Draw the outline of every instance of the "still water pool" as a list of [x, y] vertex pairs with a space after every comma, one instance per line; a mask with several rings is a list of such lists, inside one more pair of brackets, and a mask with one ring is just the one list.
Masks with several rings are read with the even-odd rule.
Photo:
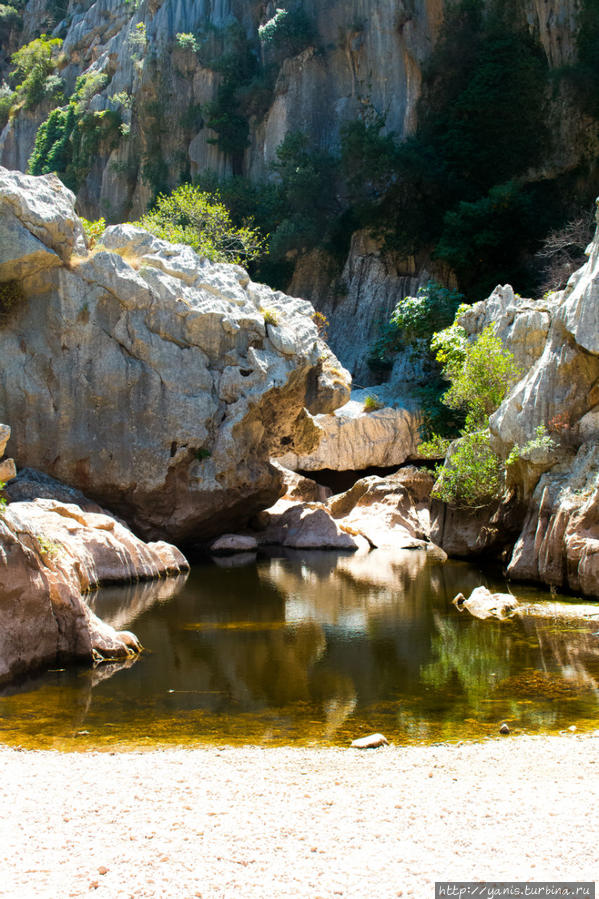
[[502, 720], [508, 721], [513, 732], [551, 732], [575, 725], [580, 729], [599, 727], [599, 603], [595, 618], [582, 618], [583, 607], [570, 600], [557, 615], [555, 598], [531, 588], [510, 587], [522, 602], [535, 604], [534, 612], [506, 622], [477, 620], [450, 604], [454, 595], [485, 583], [493, 589], [506, 589], [506, 583], [491, 580], [469, 563], [439, 563], [418, 550], [391, 554], [379, 550], [363, 556], [316, 552], [279, 552], [262, 559], [195, 566], [188, 578], [99, 590], [92, 602], [96, 612], [119, 629], [132, 628], [147, 649], [141, 657], [125, 664], [107, 663], [92, 669], [56, 670], [0, 692], [0, 742], [28, 747], [81, 749], [139, 747], [173, 743], [340, 744], [373, 731], [381, 731], [394, 743], [459, 739], [495, 735]]

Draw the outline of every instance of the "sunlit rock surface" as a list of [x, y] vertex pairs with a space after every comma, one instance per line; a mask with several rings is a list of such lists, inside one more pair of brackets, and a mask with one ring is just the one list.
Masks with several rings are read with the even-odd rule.
[[352, 391], [351, 400], [330, 414], [322, 414], [315, 417], [315, 424], [323, 431], [324, 435], [317, 447], [312, 453], [306, 455], [286, 454], [279, 459], [280, 463], [293, 470], [312, 471], [327, 469], [342, 471], [359, 471], [373, 467], [389, 467], [400, 465], [410, 457], [417, 455], [419, 436], [420, 415], [414, 402], [401, 397], [394, 388], [386, 385]]
[[[173, 246], [129, 225], [108, 228], [101, 247], [87, 254], [80, 224], [73, 210], [74, 196], [52, 176], [35, 178], [0, 170], [0, 214], [14, 216], [16, 237], [5, 248], [4, 277], [19, 277], [24, 297], [0, 327], [3, 364], [0, 374], [0, 416], [14, 426], [10, 446], [19, 465], [31, 465], [77, 488], [125, 518], [141, 535], [183, 541], [214, 536], [275, 501], [281, 492], [280, 472], [269, 465], [269, 457], [289, 451], [309, 453], [321, 435], [306, 412], [330, 412], [349, 398], [349, 377], [318, 336], [311, 305], [252, 282], [241, 267], [210, 263], [185, 246]], [[31, 240], [44, 249], [48, 259], [30, 250]]]

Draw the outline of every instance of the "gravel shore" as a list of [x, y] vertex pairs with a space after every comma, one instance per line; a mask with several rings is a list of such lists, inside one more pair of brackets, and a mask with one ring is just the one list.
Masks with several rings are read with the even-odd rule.
[[598, 870], [599, 730], [593, 734], [543, 737], [507, 737], [487, 742], [370, 750], [232, 747], [79, 754], [1, 749], [0, 896], [66, 898], [91, 895], [111, 897], [242, 897], [246, 899], [289, 897], [433, 897], [435, 880], [594, 880]]

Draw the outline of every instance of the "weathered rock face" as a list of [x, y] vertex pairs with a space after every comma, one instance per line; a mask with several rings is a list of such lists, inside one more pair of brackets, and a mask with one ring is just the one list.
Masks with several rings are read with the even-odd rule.
[[[258, 544], [277, 545], [295, 548], [342, 549], [367, 553], [372, 549], [400, 550], [417, 548], [437, 550], [429, 541], [429, 505], [433, 478], [429, 473], [412, 467], [407, 467], [386, 478], [371, 476], [360, 480], [347, 492], [330, 497], [326, 502], [302, 501], [297, 497], [300, 490], [308, 497], [307, 484], [317, 485], [303, 477], [301, 486], [296, 483], [291, 472], [286, 476], [287, 494], [270, 509], [263, 513], [264, 519], [254, 533]], [[439, 550], [440, 557], [446, 558], [444, 553]]]
[[78, 506], [47, 499], [39, 499], [32, 502], [15, 502], [10, 504], [0, 517], [0, 682], [42, 666], [77, 659], [90, 662], [103, 657], [124, 658], [139, 650], [135, 638], [127, 632], [119, 632], [96, 617], [86, 604], [82, 593], [101, 583], [152, 578], [187, 570], [187, 562], [179, 551], [165, 543], [145, 544], [109, 515], [82, 511]]
[[430, 520], [429, 516], [430, 494], [434, 480], [428, 472], [409, 466], [385, 478], [371, 476], [360, 480], [348, 491], [329, 500], [327, 507], [333, 517], [341, 521], [344, 527], [366, 538], [371, 547], [391, 549], [430, 548]]
[[[315, 423], [324, 435], [315, 451], [308, 455], [286, 454], [280, 458], [280, 463], [293, 470], [312, 471], [327, 469], [338, 471], [360, 471], [373, 467], [383, 468], [402, 465], [408, 458], [418, 455], [420, 417], [415, 403], [407, 399], [403, 402], [387, 384], [371, 389], [354, 390], [350, 401], [331, 414], [322, 414], [315, 417]], [[368, 411], [369, 397], [382, 407]]]
[[[493, 321], [500, 335], [526, 372], [490, 420], [491, 436], [495, 448], [504, 459], [516, 445], [520, 459], [508, 468], [507, 486], [511, 496], [493, 508], [469, 512], [447, 508], [439, 503], [434, 504], [431, 537], [451, 555], [502, 554], [508, 566], [508, 573], [515, 578], [541, 582], [599, 597], [599, 498], [597, 480], [599, 457], [599, 321], [597, 312], [599, 293], [599, 237], [597, 233], [588, 249], [588, 263], [572, 276], [565, 290], [536, 302], [515, 297], [510, 287], [498, 288], [486, 302], [477, 304], [460, 319], [470, 334], [476, 333]], [[552, 440], [551, 445], [533, 442], [539, 427], [546, 428]]]
[[561, 589], [568, 589], [588, 595], [599, 596], [599, 485], [597, 479], [599, 468], [599, 444], [586, 443], [581, 446], [573, 463], [560, 464], [541, 477], [532, 498], [528, 514], [512, 555], [508, 568], [509, 575], [517, 579], [539, 581]]
[[[54, 177], [33, 178], [1, 171], [0, 216], [14, 215], [14, 236], [4, 260], [4, 277], [19, 277], [24, 297], [0, 328], [3, 364], [0, 374], [0, 415], [13, 423], [12, 451], [20, 465], [31, 465], [75, 487], [125, 517], [141, 534], [184, 541], [214, 535], [276, 500], [280, 492], [280, 474], [267, 460], [288, 450], [300, 453], [312, 451], [320, 436], [305, 408], [314, 413], [329, 412], [349, 398], [349, 377], [318, 337], [311, 305], [251, 282], [242, 268], [203, 261], [187, 247], [169, 245], [130, 225], [108, 228], [100, 251], [87, 254], [73, 206], [74, 198]], [[56, 197], [51, 218], [44, 198]], [[30, 253], [31, 240], [36, 240], [37, 253]]]

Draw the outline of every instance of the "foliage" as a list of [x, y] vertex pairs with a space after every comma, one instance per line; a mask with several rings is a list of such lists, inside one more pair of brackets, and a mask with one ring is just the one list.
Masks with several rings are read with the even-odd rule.
[[0, 130], [2, 130], [9, 118], [11, 109], [14, 104], [16, 96], [16, 92], [11, 89], [5, 82], [0, 87]]
[[458, 507], [471, 507], [483, 506], [500, 497], [504, 483], [504, 469], [500, 459], [490, 446], [488, 429], [465, 434], [459, 441], [440, 469], [432, 493], [434, 497]]
[[319, 337], [326, 342], [327, 339], [330, 323], [326, 316], [319, 311], [315, 311], [312, 315], [312, 320], [316, 326]]
[[99, 242], [106, 228], [106, 220], [103, 218], [91, 221], [82, 217], [81, 219], [86, 237], [88, 247], [91, 249]]
[[193, 33], [177, 33], [176, 38], [177, 46], [185, 50], [189, 50], [195, 53], [198, 51], [199, 47], [198, 41]]
[[250, 219], [239, 227], [234, 226], [229, 212], [217, 195], [207, 193], [189, 184], [183, 184], [169, 195], [159, 195], [153, 208], [142, 217], [139, 224], [157, 236], [175, 243], [186, 243], [201, 255], [214, 261], [244, 263], [256, 258], [265, 251], [265, 239]]
[[375, 394], [370, 394], [366, 396], [364, 401], [363, 408], [365, 412], [372, 412], [382, 408], [383, 406], [382, 402], [378, 398]]
[[264, 324], [267, 325], [278, 326], [278, 316], [275, 310], [267, 308], [262, 310], [263, 314]]
[[25, 109], [30, 109], [41, 103], [46, 96], [46, 79], [53, 74], [58, 64], [58, 52], [62, 44], [62, 40], [58, 38], [50, 38], [45, 33], [17, 50], [11, 57], [11, 61], [14, 67], [10, 74], [12, 78], [19, 82], [16, 87], [19, 102], [22, 102]]
[[[461, 439], [451, 447], [444, 463], [439, 469], [433, 495], [445, 502], [462, 507], [482, 506], [500, 496], [504, 486], [505, 470], [502, 461], [491, 447], [488, 427], [489, 417], [499, 406], [521, 374], [512, 354], [505, 348], [491, 325], [486, 328], [472, 341], [455, 320], [452, 326], [433, 336], [431, 346], [450, 386], [442, 398], [443, 403], [450, 408], [460, 410], [465, 417], [465, 422], [461, 430]], [[435, 443], [440, 445], [440, 439], [435, 437]]]
[[102, 143], [108, 151], [116, 146], [120, 137], [120, 129], [121, 119], [119, 114], [110, 110], [98, 112], [81, 112], [85, 101], [77, 91], [67, 106], [57, 108], [50, 113], [47, 120], [40, 125], [37, 132], [33, 150], [28, 163], [28, 172], [35, 175], [57, 172], [68, 187], [76, 191], [87, 175]]
[[20, 11], [13, 5], [0, 3], [0, 41], [3, 43], [9, 40], [11, 32], [22, 27], [22, 16]]
[[440, 397], [447, 383], [442, 374], [441, 367], [430, 347], [431, 338], [437, 328], [450, 325], [463, 298], [459, 292], [444, 287], [431, 280], [427, 285], [421, 287], [415, 297], [406, 297], [397, 303], [389, 322], [380, 327], [378, 337], [370, 349], [368, 364], [373, 371], [383, 373], [392, 367], [395, 356], [402, 351], [408, 351], [414, 363], [420, 365], [427, 382], [415, 389], [423, 414], [420, 435], [429, 439], [439, 431], [446, 437], [455, 434], [461, 422], [460, 416], [448, 414], [447, 408], [441, 405]]
[[500, 338], [496, 334], [492, 323], [484, 329], [476, 339], [463, 345], [464, 353], [461, 361], [457, 353], [448, 354], [445, 348], [441, 351], [447, 354], [447, 360], [444, 365], [444, 374], [452, 384], [443, 397], [443, 402], [451, 408], [462, 410], [466, 413], [465, 430], [467, 434], [487, 427], [489, 417], [498, 407], [522, 374], [514, 359], [513, 354], [505, 349]]
[[376, 208], [379, 201], [396, 178], [398, 148], [392, 134], [380, 134], [385, 126], [385, 118], [377, 114], [372, 122], [356, 120], [344, 125], [341, 130], [340, 172], [348, 193], [348, 198], [361, 224], [371, 224], [376, 218]]
[[203, 111], [206, 126], [216, 132], [217, 137], [212, 140], [231, 160], [234, 173], [239, 174], [241, 170], [244, 151], [249, 144], [249, 125], [247, 116], [241, 107], [239, 91], [242, 87], [248, 85], [257, 74], [259, 69], [258, 59], [251, 47], [244, 31], [239, 25], [232, 25], [223, 32], [223, 52], [216, 58], [210, 60], [210, 66], [222, 75], [215, 100], [205, 106]]
[[131, 58], [134, 60], [140, 60], [142, 58], [147, 46], [147, 32], [145, 24], [142, 22], [138, 22], [128, 35], [128, 42], [132, 51]]
[[0, 282], [0, 324], [7, 319], [13, 309], [19, 305], [24, 301], [25, 296], [21, 282], [17, 280], [13, 279], [4, 282]]
[[301, 52], [314, 41], [315, 35], [314, 25], [307, 15], [301, 3], [296, 3], [289, 8], [277, 8], [274, 16], [267, 22], [259, 28], [259, 36], [263, 45], [285, 56], [295, 56]]
[[271, 234], [271, 253], [279, 259], [287, 254], [307, 250], [325, 242], [330, 233], [326, 226], [333, 218], [338, 208], [334, 190], [336, 165], [334, 157], [327, 152], [312, 147], [306, 134], [297, 131], [288, 133], [281, 145], [277, 148], [276, 159], [272, 167], [278, 177], [280, 196], [280, 206], [283, 211], [283, 216]]
[[421, 441], [418, 446], [418, 452], [420, 456], [431, 458], [443, 458], [446, 454], [451, 443], [451, 438], [442, 437], [438, 434], [435, 434], [428, 440]]
[[525, 457], [536, 450], [550, 451], [555, 449], [556, 444], [544, 425], [540, 425], [535, 430], [535, 437], [531, 439], [521, 446], [517, 444], [513, 447], [508, 456], [506, 461], [506, 465], [510, 466], [523, 457]]
[[0, 514], [3, 512], [7, 504], [6, 499], [3, 495], [3, 492], [6, 485], [5, 482], [0, 481]]
[[110, 97], [110, 100], [114, 103], [123, 107], [123, 108], [130, 109], [133, 104], [133, 98], [127, 91], [123, 90], [118, 92], [117, 92]]

